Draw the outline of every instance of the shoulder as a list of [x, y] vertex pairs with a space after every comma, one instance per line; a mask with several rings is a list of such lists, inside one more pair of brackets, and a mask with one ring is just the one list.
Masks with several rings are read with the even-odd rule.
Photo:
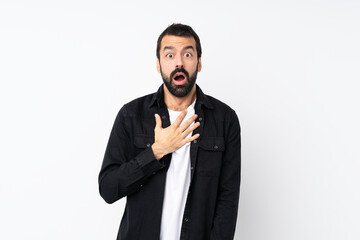
[[234, 109], [232, 108], [227, 104], [223, 102], [218, 99], [208, 95], [205, 95], [213, 109], [209, 109], [207, 114], [209, 118], [208, 120], [212, 120], [215, 122], [213, 126], [217, 126], [221, 129], [223, 129], [223, 135], [225, 139], [226, 142], [232, 141], [232, 139], [239, 138], [241, 130], [240, 123], [239, 119]]
[[129, 102], [124, 105], [128, 110], [140, 108], [148, 108], [151, 102], [154, 98], [155, 97], [155, 93], [150, 93], [152, 94], [149, 94], [136, 98], [133, 100]]
[[150, 105], [155, 96], [156, 93], [152, 93], [134, 99], [124, 104], [119, 111], [119, 115], [120, 114], [124, 116], [132, 116], [140, 114], [146, 111], [148, 111]]
[[218, 99], [212, 96], [204, 94], [208, 101], [212, 107], [211, 112], [212, 110], [214, 114], [212, 115], [217, 116], [218, 116], [224, 121], [228, 122], [228, 121], [232, 122], [234, 121], [238, 121], [238, 118], [236, 113], [234, 109], [229, 106], [229, 105]]

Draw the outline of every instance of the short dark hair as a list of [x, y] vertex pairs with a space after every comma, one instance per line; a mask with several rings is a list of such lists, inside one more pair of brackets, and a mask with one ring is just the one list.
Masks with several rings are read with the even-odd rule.
[[198, 59], [200, 58], [202, 53], [200, 40], [197, 34], [196, 33], [190, 26], [178, 23], [173, 23], [173, 24], [167, 27], [160, 35], [157, 41], [156, 55], [159, 60], [160, 60], [160, 52], [161, 42], [163, 38], [165, 35], [169, 35], [185, 37], [191, 37], [195, 38], [197, 55]]

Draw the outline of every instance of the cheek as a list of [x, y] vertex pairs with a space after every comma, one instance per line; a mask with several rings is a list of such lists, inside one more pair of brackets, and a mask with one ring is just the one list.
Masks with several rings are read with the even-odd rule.
[[161, 69], [163, 73], [168, 73], [170, 71], [171, 73], [172, 65], [169, 61], [164, 61], [162, 62], [161, 63]]
[[194, 64], [190, 65], [187, 69], [190, 75], [192, 75], [196, 70], [196, 65], [192, 65]]
[[189, 70], [187, 71], [193, 72], [195, 71], [198, 63], [198, 61], [194, 60], [189, 60], [185, 62], [185, 66], [183, 66]]

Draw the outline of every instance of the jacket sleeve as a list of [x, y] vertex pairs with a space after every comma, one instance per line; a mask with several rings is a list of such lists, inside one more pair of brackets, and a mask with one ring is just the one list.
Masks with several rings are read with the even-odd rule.
[[151, 147], [148, 147], [136, 156], [132, 158], [128, 156], [131, 155], [130, 151], [133, 147], [129, 132], [127, 131], [126, 116], [127, 113], [125, 104], [120, 110], [116, 118], [110, 134], [98, 180], [99, 184], [99, 192], [103, 199], [108, 203], [112, 203], [139, 190], [143, 183], [145, 183], [152, 174], [154, 172], [164, 167], [164, 165], [157, 160], [154, 155]]
[[234, 236], [236, 225], [240, 192], [241, 166], [241, 155], [240, 150], [241, 146], [240, 133], [240, 124], [235, 112], [233, 110], [230, 123], [227, 131], [227, 135], [225, 139], [226, 147], [224, 154], [223, 163], [219, 183], [219, 189], [217, 197], [217, 203], [212, 227], [210, 240], [232, 240]]

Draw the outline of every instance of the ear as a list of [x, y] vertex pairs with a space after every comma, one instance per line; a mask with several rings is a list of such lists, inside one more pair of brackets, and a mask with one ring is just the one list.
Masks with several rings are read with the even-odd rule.
[[158, 58], [156, 58], [156, 67], [159, 74], [160, 72], [160, 63]]
[[198, 60], [198, 72], [200, 72], [202, 68], [201, 60], [201, 56]]

